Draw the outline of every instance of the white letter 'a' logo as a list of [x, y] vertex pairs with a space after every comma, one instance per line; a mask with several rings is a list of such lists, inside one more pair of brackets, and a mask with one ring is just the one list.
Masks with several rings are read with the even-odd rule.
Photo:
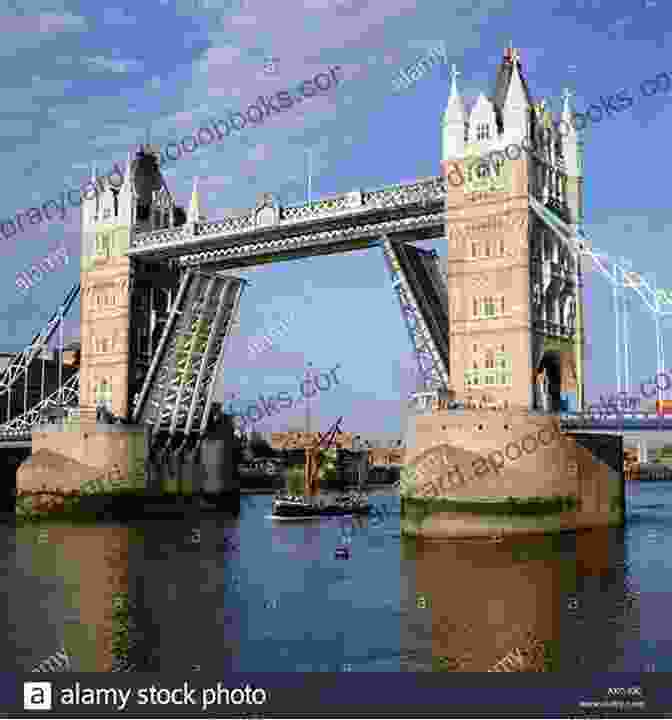
[[26, 682], [24, 685], [24, 710], [52, 710], [52, 684], [48, 682]]

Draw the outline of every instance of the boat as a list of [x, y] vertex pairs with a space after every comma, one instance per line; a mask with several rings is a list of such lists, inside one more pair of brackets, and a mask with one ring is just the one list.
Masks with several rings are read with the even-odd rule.
[[343, 418], [341, 416], [326, 433], [318, 435], [318, 439], [312, 444], [306, 447], [306, 461], [304, 473], [304, 496], [278, 495], [273, 500], [271, 519], [282, 520], [300, 520], [327, 517], [339, 517], [368, 515], [372, 509], [365, 495], [354, 491], [331, 499], [319, 496], [319, 481], [320, 469], [325, 460], [325, 455], [334, 442], [336, 434], [341, 433], [340, 424]]
[[325, 517], [340, 517], [368, 515], [371, 511], [371, 506], [364, 495], [349, 494], [340, 496], [333, 500], [319, 498], [315, 500], [308, 500], [304, 497], [294, 496], [278, 496], [274, 498], [271, 518], [279, 520], [295, 519], [293, 520], [313, 519]]

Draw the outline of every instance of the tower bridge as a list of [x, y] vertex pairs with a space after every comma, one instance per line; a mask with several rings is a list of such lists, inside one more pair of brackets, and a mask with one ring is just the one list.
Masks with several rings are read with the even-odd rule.
[[[555, 226], [579, 230], [582, 220], [582, 140], [578, 131], [562, 137], [552, 133], [552, 119], [542, 103], [533, 103], [517, 52], [508, 48], [499, 67], [492, 96], [480, 95], [468, 114], [454, 75], [442, 123], [441, 175], [373, 190], [360, 189], [285, 208], [269, 193], [246, 213], [211, 221], [203, 215], [196, 180], [187, 211], [177, 205], [160, 171], [158, 153], [147, 144], [127, 159], [122, 186], [105, 185], [82, 204], [81, 299], [81, 354], [77, 396], [42, 399], [43, 406], [70, 406], [77, 418], [66, 430], [36, 425], [40, 413], [28, 409], [0, 427], [0, 439], [24, 440], [31, 428], [33, 457], [18, 470], [17, 484], [28, 489], [40, 484], [46, 468], [55, 487], [73, 489], [86, 480], [119, 466], [131, 486], [159, 490], [188, 474], [192, 491], [218, 485], [204, 470], [215, 380], [223, 370], [222, 357], [247, 284], [231, 272], [254, 265], [378, 247], [389, 271], [425, 387], [417, 397], [410, 457], [441, 441], [452, 443], [462, 451], [482, 453], [504, 432], [583, 407], [583, 306], [579, 250]], [[533, 494], [564, 488], [594, 500], [576, 478], [567, 479], [565, 456], [554, 460], [558, 468], [540, 473], [521, 462], [501, 487], [479, 487], [477, 495], [529, 495], [541, 474], [546, 478]], [[485, 166], [480, 157], [525, 139], [534, 143], [537, 152]], [[218, 462], [229, 463], [233, 428], [229, 418], [223, 425]], [[0, 374], [0, 400], [20, 384], [20, 372]], [[447, 255], [416, 248], [412, 242], [444, 238]], [[584, 522], [615, 517], [596, 505]], [[36, 361], [32, 350], [18, 355], [13, 368]], [[32, 348], [44, 345], [52, 324], [33, 341]], [[571, 120], [570, 95], [565, 96], [563, 119]], [[465, 183], [455, 185], [450, 178], [458, 166]], [[468, 413], [499, 410], [487, 420]], [[604, 469], [602, 481], [608, 484], [612, 472]], [[428, 414], [427, 397], [438, 411]], [[576, 466], [579, 450], [567, 462]]]

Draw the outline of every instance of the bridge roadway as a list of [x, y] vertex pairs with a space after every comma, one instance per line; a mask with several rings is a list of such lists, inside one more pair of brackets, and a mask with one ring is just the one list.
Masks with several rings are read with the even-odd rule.
[[[594, 434], [615, 434], [622, 435], [624, 447], [639, 449], [640, 463], [650, 463], [649, 452], [659, 449], [668, 444], [672, 445], [672, 416], [662, 416], [639, 413], [618, 415], [614, 414], [601, 416], [596, 414], [582, 413], [566, 413], [561, 415], [560, 420], [561, 429], [568, 432]], [[602, 419], [596, 421], [597, 416]]]
[[211, 222], [189, 223], [180, 227], [133, 234], [127, 256], [150, 261], [176, 260], [181, 266], [210, 266], [210, 270], [223, 270], [324, 254], [331, 254], [377, 246], [383, 237], [416, 241], [444, 237], [447, 216], [445, 207], [446, 179], [440, 176], [401, 185], [395, 185], [371, 191], [358, 190], [304, 204], [286, 207], [271, 203], [270, 199], [245, 214]]

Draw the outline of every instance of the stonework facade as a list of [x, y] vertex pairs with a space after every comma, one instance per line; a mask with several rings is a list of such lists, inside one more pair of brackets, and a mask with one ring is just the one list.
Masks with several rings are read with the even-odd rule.
[[[486, 407], [516, 407], [552, 411], [576, 408], [582, 399], [582, 329], [579, 316], [582, 304], [578, 260], [532, 212], [528, 197], [533, 196], [575, 227], [580, 221], [580, 139], [574, 131], [566, 137], [553, 130], [552, 119], [542, 103], [533, 104], [516, 50], [508, 49], [499, 69], [494, 96], [487, 98], [481, 93], [469, 114], [459, 94], [455, 76], [443, 122], [442, 167], [447, 180], [446, 215], [447, 251], [442, 272], [450, 306], [450, 389], [458, 400]], [[520, 149], [531, 144], [537, 149], [533, 155]], [[567, 97], [563, 117], [571, 113]], [[517, 148], [517, 152], [505, 152], [509, 148]]]
[[[533, 212], [531, 197], [575, 228], [580, 227], [582, 207], [581, 139], [575, 131], [561, 136], [543, 103], [533, 103], [517, 51], [509, 47], [499, 69], [492, 98], [480, 94], [469, 114], [460, 96], [454, 70], [450, 95], [442, 126], [442, 165], [448, 189], [445, 206], [447, 247], [442, 270], [448, 302], [450, 384], [429, 409], [418, 402], [418, 412], [410, 421], [401, 490], [409, 506], [420, 506], [420, 515], [405, 518], [405, 532], [437, 537], [540, 532], [623, 523], [623, 478], [617, 464], [602, 462], [597, 448], [592, 451], [559, 430], [557, 412], [583, 407], [583, 330], [580, 264], [576, 252]], [[491, 517], [493, 507], [507, 503], [503, 516]], [[572, 115], [567, 93], [562, 118], [568, 121]], [[604, 453], [613, 451], [607, 438]]]

